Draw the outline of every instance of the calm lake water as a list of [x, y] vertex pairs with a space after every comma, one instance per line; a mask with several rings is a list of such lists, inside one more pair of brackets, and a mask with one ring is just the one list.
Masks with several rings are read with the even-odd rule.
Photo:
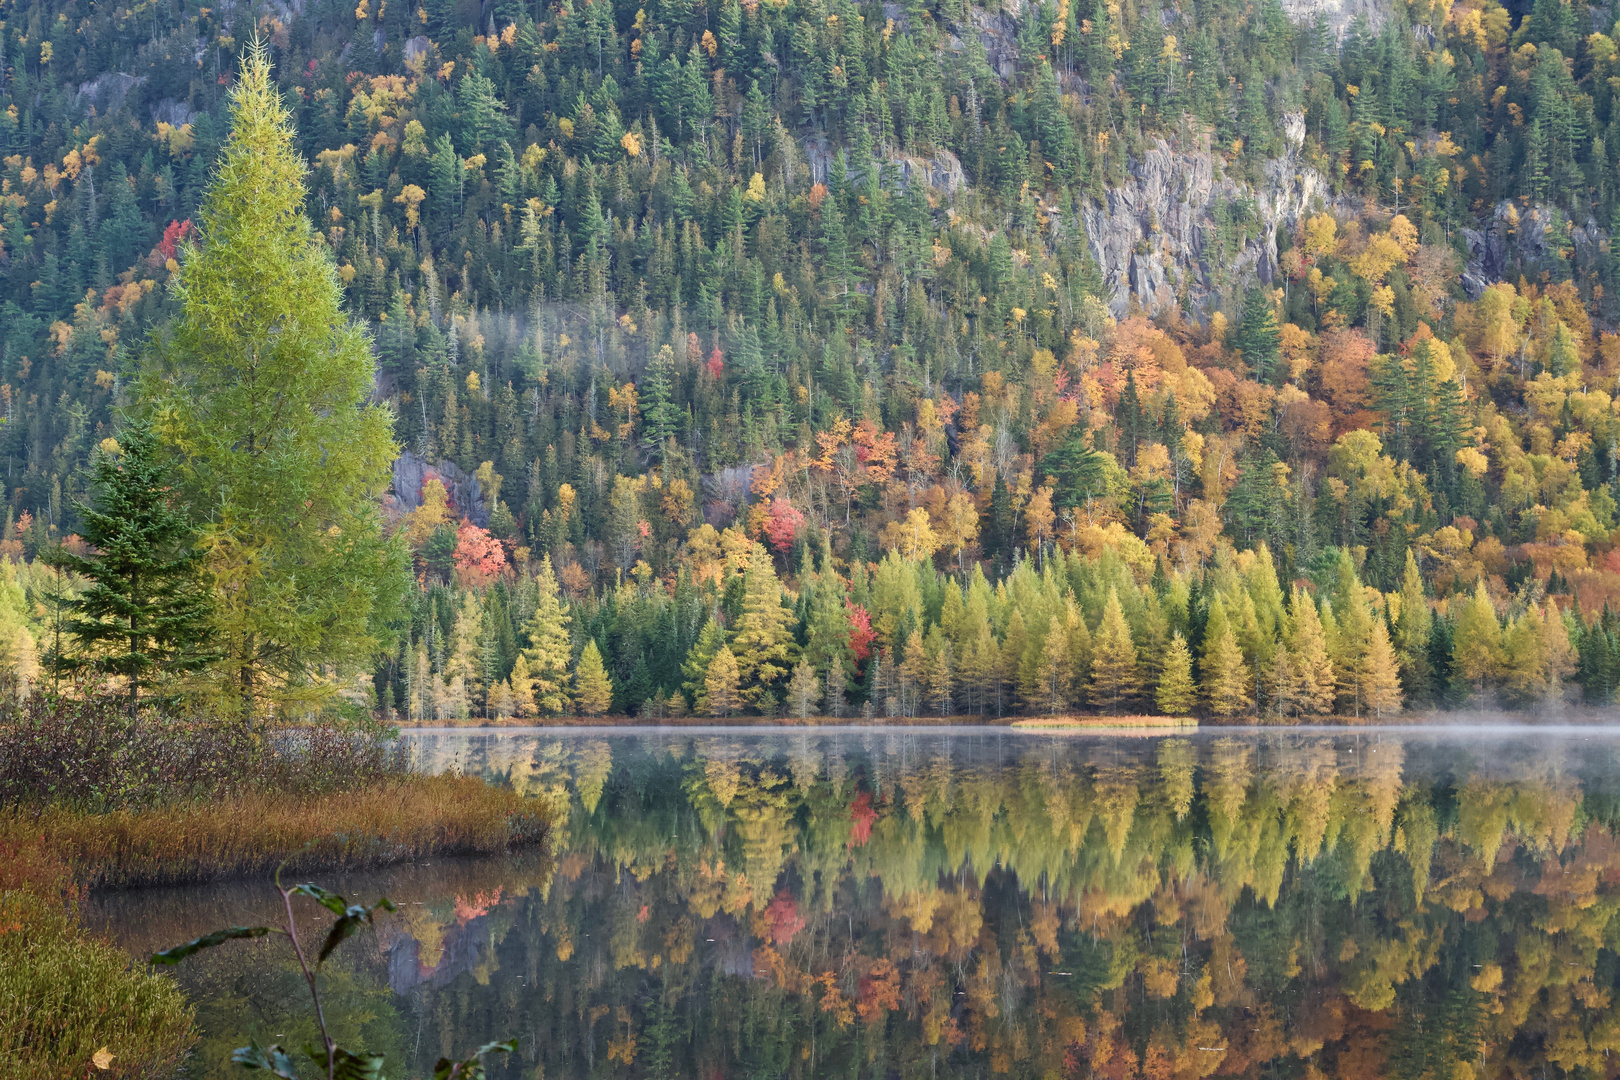
[[[391, 896], [401, 913], [342, 947], [323, 975], [328, 1012], [343, 1043], [387, 1052], [393, 1079], [429, 1076], [435, 1058], [516, 1035], [520, 1054], [490, 1060], [492, 1078], [1087, 1078], [1185, 1080], [1214, 1076], [1465, 1079], [1616, 1075], [1620, 1046], [1620, 730], [1501, 729], [1301, 733], [1225, 732], [1163, 737], [1049, 736], [1003, 730], [612, 730], [410, 733], [423, 767], [477, 771], [567, 807], [551, 855], [431, 862], [327, 881], [355, 900]], [[189, 1076], [240, 1075], [224, 1062], [251, 1036], [298, 1047], [313, 1036], [303, 985], [283, 948], [237, 942], [181, 966], [205, 1036]], [[260, 883], [95, 896], [90, 916], [139, 954], [224, 926], [273, 919], [273, 895]]]

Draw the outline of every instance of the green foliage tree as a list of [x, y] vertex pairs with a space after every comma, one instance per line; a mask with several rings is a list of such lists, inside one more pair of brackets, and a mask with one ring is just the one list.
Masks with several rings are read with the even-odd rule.
[[397, 612], [406, 584], [403, 546], [384, 537], [379, 508], [396, 451], [388, 408], [371, 402], [374, 369], [367, 335], [344, 316], [335, 268], [303, 213], [305, 165], [296, 153], [290, 119], [271, 78], [267, 53], [257, 45], [247, 52], [231, 101], [232, 132], [199, 213], [200, 244], [185, 253], [174, 291], [182, 312], [171, 329], [155, 338], [140, 379], [154, 430], [174, 456], [178, 487], [201, 529], [200, 543], [214, 587], [214, 624], [221, 653], [217, 691], [224, 704], [252, 717], [323, 702], [336, 690], [331, 671], [351, 671], [376, 654], [379, 628]]

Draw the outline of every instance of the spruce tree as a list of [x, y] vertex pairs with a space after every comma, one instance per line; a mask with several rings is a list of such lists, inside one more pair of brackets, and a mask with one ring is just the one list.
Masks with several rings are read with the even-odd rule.
[[1280, 341], [1280, 333], [1271, 301], [1264, 288], [1257, 285], [1250, 288], [1246, 294], [1242, 318], [1233, 342], [1234, 347], [1242, 353], [1243, 359], [1252, 371], [1256, 380], [1262, 383], [1269, 382], [1277, 369]]
[[210, 599], [201, 576], [203, 552], [195, 546], [196, 535], [183, 513], [172, 504], [172, 493], [149, 424], [137, 421], [123, 431], [118, 451], [98, 453], [93, 466], [94, 504], [75, 504], [83, 522], [82, 536], [94, 553], [80, 556], [61, 546], [41, 555], [47, 565], [88, 579], [88, 587], [63, 603], [62, 627], [78, 645], [74, 655], [61, 655], [53, 645], [45, 660], [55, 670], [93, 669], [123, 679], [132, 718], [138, 710], [141, 691], [202, 669], [219, 657], [210, 647]]
[[408, 583], [403, 545], [384, 537], [379, 509], [396, 452], [388, 407], [373, 403], [374, 365], [366, 332], [349, 322], [332, 258], [303, 214], [305, 164], [295, 149], [291, 118], [272, 80], [266, 50], [249, 48], [231, 98], [232, 130], [198, 214], [199, 243], [185, 251], [172, 289], [181, 313], [170, 330], [153, 340], [140, 382], [156, 434], [174, 455], [178, 486], [197, 522], [214, 588], [214, 624], [223, 656], [217, 688], [222, 704], [255, 719], [328, 699], [340, 683], [333, 675], [353, 671], [376, 656], [379, 628], [396, 615]]

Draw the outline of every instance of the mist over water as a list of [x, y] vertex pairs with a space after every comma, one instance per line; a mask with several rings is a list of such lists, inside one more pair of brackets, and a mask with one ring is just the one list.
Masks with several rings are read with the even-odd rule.
[[[514, 1061], [491, 1061], [492, 1076], [1203, 1077], [1207, 1075], [1469, 1077], [1605, 1073], [1619, 1038], [1620, 933], [1620, 727], [1523, 727], [1478, 716], [1439, 729], [1210, 730], [1167, 736], [1049, 735], [1003, 729], [601, 729], [414, 732], [406, 736], [423, 768], [481, 772], [560, 807], [552, 854], [433, 862], [330, 881], [360, 901], [386, 892], [402, 913], [344, 948], [327, 967], [329, 1006], [351, 1043], [389, 1052], [392, 1076], [425, 1076], [438, 1056], [511, 1035], [522, 1040]], [[298, 1046], [305, 1029], [301, 982], [282, 953], [257, 943], [209, 952], [183, 972], [206, 1036], [189, 1076], [227, 1075], [229, 1050], [255, 1036]], [[138, 953], [274, 914], [269, 889], [235, 883], [203, 889], [142, 891], [92, 898], [90, 916]]]

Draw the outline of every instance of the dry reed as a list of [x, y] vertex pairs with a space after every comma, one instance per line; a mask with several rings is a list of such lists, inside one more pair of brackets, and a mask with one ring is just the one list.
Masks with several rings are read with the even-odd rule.
[[406, 776], [374, 784], [366, 789], [313, 795], [251, 790], [216, 800], [95, 814], [53, 804], [36, 811], [15, 810], [0, 814], [0, 845], [37, 840], [65, 861], [78, 883], [95, 888], [184, 883], [268, 871], [285, 862], [290, 872], [376, 867], [431, 854], [493, 853], [536, 842], [544, 836], [550, 817], [544, 804], [472, 776]]

